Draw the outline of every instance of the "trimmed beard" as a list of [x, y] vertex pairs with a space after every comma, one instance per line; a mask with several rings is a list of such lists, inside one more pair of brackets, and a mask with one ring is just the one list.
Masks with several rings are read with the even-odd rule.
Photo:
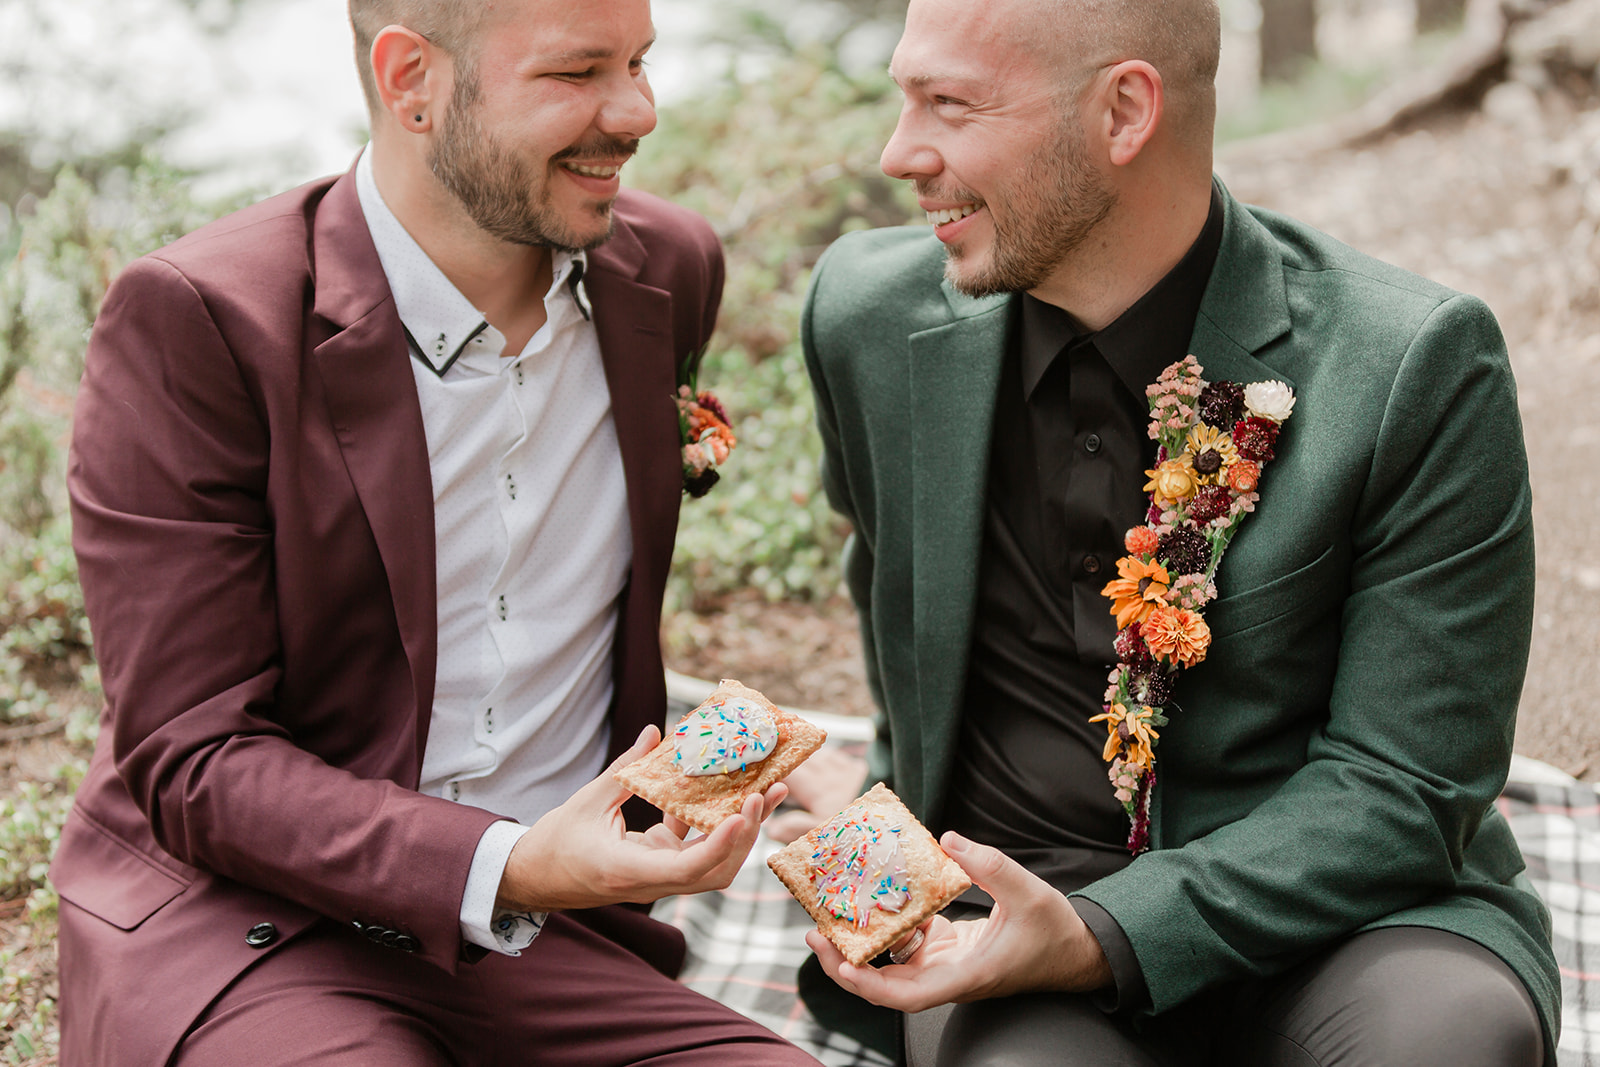
[[[974, 298], [1037, 289], [1077, 249], [1108, 216], [1117, 202], [1116, 195], [1086, 161], [1085, 138], [1081, 122], [1067, 117], [1016, 172], [1020, 177], [1015, 192], [1004, 200], [1008, 213], [1002, 218], [990, 207], [993, 240], [987, 263], [965, 273], [959, 268], [965, 257], [957, 245], [948, 246], [945, 277], [957, 291]], [[982, 198], [966, 190], [924, 192], [930, 199], [987, 204]]]
[[[433, 175], [460, 203], [473, 222], [491, 236], [509, 243], [574, 252], [596, 248], [610, 237], [613, 223], [612, 200], [593, 207], [594, 220], [603, 223], [603, 230], [589, 237], [579, 231], [550, 204], [550, 175], [538, 176], [533, 166], [484, 129], [478, 115], [481, 89], [474, 67], [466, 62], [458, 62], [456, 83], [438, 135], [428, 149], [426, 160]], [[565, 149], [551, 158], [547, 166], [552, 169], [563, 160], [630, 157], [637, 151], [638, 139], [603, 138], [592, 143]]]

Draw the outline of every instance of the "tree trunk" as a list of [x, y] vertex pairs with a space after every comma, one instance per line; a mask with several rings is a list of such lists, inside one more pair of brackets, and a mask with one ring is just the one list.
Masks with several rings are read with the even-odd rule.
[[1416, 0], [1416, 31], [1422, 33], [1452, 27], [1460, 24], [1465, 14], [1465, 0]]
[[1316, 0], [1261, 0], [1261, 23], [1259, 35], [1261, 80], [1265, 82], [1292, 80], [1302, 67], [1316, 55]]

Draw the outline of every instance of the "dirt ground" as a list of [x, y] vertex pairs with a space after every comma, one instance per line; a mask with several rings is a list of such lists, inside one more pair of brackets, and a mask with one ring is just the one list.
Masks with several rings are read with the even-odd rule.
[[[1541, 101], [1515, 84], [1491, 95], [1485, 108], [1358, 150], [1306, 150], [1307, 138], [1259, 142], [1222, 152], [1218, 171], [1240, 199], [1289, 213], [1371, 254], [1483, 298], [1498, 315], [1513, 357], [1532, 473], [1538, 558], [1534, 643], [1516, 741], [1517, 750], [1590, 780], [1600, 780], [1600, 547], [1600, 480], [1591, 461], [1600, 449], [1600, 249], [1595, 226], [1600, 217], [1600, 110], [1582, 111], [1559, 94]], [[721, 615], [678, 617], [667, 622], [669, 656], [675, 669], [700, 677], [739, 676], [796, 706], [851, 713], [870, 710], [863, 685], [854, 616], [842, 601], [814, 607], [739, 601]]]

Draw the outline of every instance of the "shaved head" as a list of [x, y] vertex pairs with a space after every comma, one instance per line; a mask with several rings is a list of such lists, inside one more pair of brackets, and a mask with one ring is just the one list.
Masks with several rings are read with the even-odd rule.
[[370, 112], [375, 114], [381, 106], [371, 66], [370, 55], [374, 38], [387, 25], [401, 25], [423, 36], [470, 71], [477, 33], [489, 5], [482, 0], [349, 0], [349, 14], [354, 34], [356, 63]]
[[1150, 63], [1162, 76], [1172, 129], [1182, 137], [1202, 137], [1209, 143], [1215, 116], [1215, 82], [1220, 54], [1221, 18], [1217, 0], [1021, 0], [1031, 37], [1064, 78], [1063, 90], [1075, 94], [1100, 65], [1138, 59]]

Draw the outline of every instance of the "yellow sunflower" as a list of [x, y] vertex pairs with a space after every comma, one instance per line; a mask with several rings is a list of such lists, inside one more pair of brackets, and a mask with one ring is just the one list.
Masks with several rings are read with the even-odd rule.
[[1199, 424], [1188, 431], [1185, 444], [1185, 455], [1191, 461], [1197, 481], [1201, 484], [1210, 485], [1218, 484], [1225, 476], [1227, 469], [1239, 460], [1237, 449], [1229, 435], [1205, 424]]

